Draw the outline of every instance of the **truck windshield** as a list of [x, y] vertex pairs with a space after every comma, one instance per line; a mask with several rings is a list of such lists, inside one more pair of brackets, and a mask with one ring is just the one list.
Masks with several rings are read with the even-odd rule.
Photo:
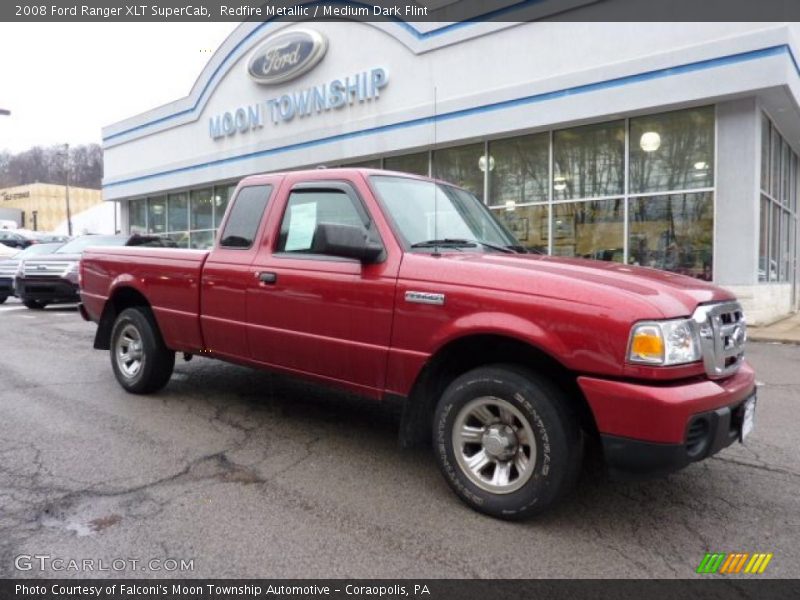
[[407, 246], [411, 248], [430, 249], [436, 247], [473, 248], [485, 251], [525, 251], [518, 241], [496, 220], [488, 209], [473, 195], [459, 188], [431, 181], [395, 176], [375, 175], [370, 177], [381, 203], [395, 225]]

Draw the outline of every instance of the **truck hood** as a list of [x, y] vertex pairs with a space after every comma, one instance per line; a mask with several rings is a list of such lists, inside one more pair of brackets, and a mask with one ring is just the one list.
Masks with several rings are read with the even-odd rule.
[[[531, 255], [463, 252], [443, 254], [442, 258], [462, 267], [453, 269], [466, 275], [470, 280], [462, 282], [468, 285], [479, 285], [512, 292], [524, 292], [611, 308], [623, 296], [637, 299], [661, 313], [652, 315], [667, 318], [691, 315], [698, 304], [736, 299], [732, 293], [712, 284], [686, 276], [655, 269], [594, 260]], [[440, 273], [451, 269], [436, 269]]]
[[24, 259], [26, 263], [51, 262], [77, 262], [81, 260], [81, 254], [65, 253], [57, 254], [49, 254], [39, 255], [26, 259]]

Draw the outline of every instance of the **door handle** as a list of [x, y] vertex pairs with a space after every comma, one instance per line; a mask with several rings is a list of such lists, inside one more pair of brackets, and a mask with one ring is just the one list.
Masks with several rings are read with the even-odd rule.
[[266, 284], [272, 284], [276, 283], [277, 279], [277, 274], [273, 272], [258, 272], [257, 276], [260, 282]]

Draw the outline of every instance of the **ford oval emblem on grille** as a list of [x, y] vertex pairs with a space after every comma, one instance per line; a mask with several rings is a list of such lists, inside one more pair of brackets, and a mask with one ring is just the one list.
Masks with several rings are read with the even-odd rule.
[[46, 265], [45, 265], [39, 264], [41, 265], [37, 265], [37, 269], [40, 270], [45, 270], [47, 269]]
[[323, 57], [327, 49], [327, 40], [319, 32], [309, 29], [296, 29], [271, 37], [255, 51], [248, 64], [248, 72], [252, 79], [258, 83], [266, 85], [276, 84], [291, 80], [312, 69]]

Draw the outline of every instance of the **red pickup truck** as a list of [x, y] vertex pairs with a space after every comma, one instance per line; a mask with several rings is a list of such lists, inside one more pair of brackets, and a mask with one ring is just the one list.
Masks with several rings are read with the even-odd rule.
[[754, 372], [744, 359], [745, 321], [740, 306], [729, 292], [692, 278], [646, 268], [529, 254], [474, 195], [455, 186], [421, 177], [375, 170], [334, 169], [251, 176], [239, 183], [212, 250], [98, 248], [86, 250], [80, 266], [82, 315], [98, 323], [94, 347], [109, 350], [116, 379], [130, 393], [153, 393], [169, 382], [177, 353], [196, 354], [305, 377], [355, 392], [371, 399], [402, 403], [400, 438], [405, 445], [432, 438], [436, 459], [449, 485], [471, 508], [509, 520], [540, 512], [555, 503], [575, 482], [585, 450], [599, 452], [614, 475], [633, 476], [666, 473], [707, 457], [750, 433], [755, 406]]

